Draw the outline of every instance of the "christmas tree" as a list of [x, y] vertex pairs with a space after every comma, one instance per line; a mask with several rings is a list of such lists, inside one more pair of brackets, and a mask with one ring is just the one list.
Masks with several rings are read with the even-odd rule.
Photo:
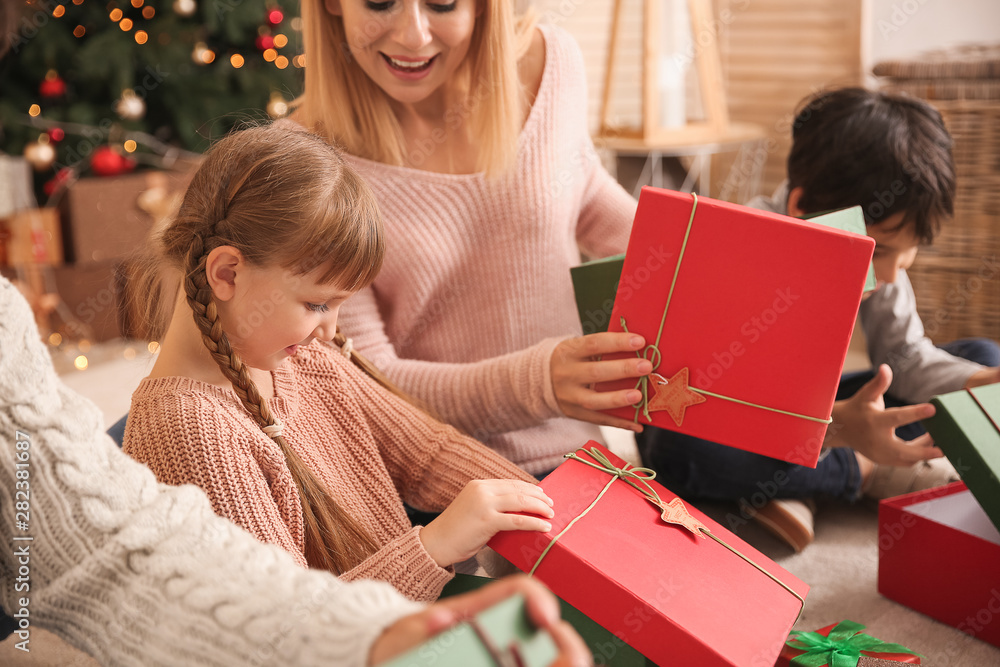
[[73, 177], [86, 174], [109, 175], [131, 170], [137, 163], [158, 165], [181, 149], [199, 153], [234, 126], [252, 120], [285, 115], [288, 102], [300, 92], [304, 59], [301, 54], [300, 19], [289, 15], [276, 0], [26, 0], [26, 9], [9, 40], [9, 53], [0, 66], [0, 150], [12, 155], [24, 155], [36, 170], [36, 188], [41, 200]]

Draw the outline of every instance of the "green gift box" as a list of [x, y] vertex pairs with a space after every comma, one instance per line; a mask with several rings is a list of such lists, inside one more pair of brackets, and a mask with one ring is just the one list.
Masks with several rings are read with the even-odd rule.
[[[645, 667], [652, 664], [640, 653], [574, 607], [559, 598], [561, 617], [570, 624], [583, 639], [592, 653], [595, 664], [610, 667]], [[441, 597], [448, 597], [473, 591], [495, 581], [489, 578], [470, 575], [456, 574], [455, 578], [444, 587]]]
[[936, 396], [931, 402], [936, 407], [936, 415], [923, 421], [927, 430], [951, 462], [994, 525], [1000, 530], [1000, 384], [994, 384]]
[[526, 667], [545, 667], [551, 664], [558, 655], [558, 651], [549, 633], [534, 630], [528, 619], [523, 596], [515, 595], [476, 615], [473, 621], [461, 623], [437, 635], [417, 648], [385, 664], [384, 667], [493, 667], [504, 664], [514, 664]]
[[625, 256], [622, 254], [588, 262], [570, 269], [578, 311], [584, 335], [607, 331], [610, 318], [614, 304], [619, 281], [621, 277]]

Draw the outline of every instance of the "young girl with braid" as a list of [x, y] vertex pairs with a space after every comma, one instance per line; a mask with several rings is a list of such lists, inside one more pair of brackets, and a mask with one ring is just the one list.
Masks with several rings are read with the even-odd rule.
[[[414, 600], [433, 600], [452, 575], [450, 565], [472, 557], [499, 530], [548, 530], [552, 503], [526, 474], [494, 452], [425, 414], [366, 374], [364, 362], [335, 331], [339, 306], [354, 292], [371, 283], [380, 268], [384, 250], [380, 215], [372, 194], [334, 147], [306, 132], [271, 126], [245, 130], [220, 141], [209, 153], [189, 186], [177, 218], [157, 236], [159, 264], [180, 271], [177, 279], [157, 282], [159, 267], [152, 262], [129, 284], [129, 296], [154, 306], [157, 285], [181, 287], [170, 317], [147, 316], [148, 332], [162, 344], [155, 366], [133, 395], [124, 444], [125, 451], [151, 468], [162, 483], [198, 485], [208, 494], [216, 511], [258, 537], [290, 552], [301, 565], [329, 570], [345, 579], [385, 580]], [[443, 513], [428, 525], [411, 528], [402, 501], [418, 509]]]

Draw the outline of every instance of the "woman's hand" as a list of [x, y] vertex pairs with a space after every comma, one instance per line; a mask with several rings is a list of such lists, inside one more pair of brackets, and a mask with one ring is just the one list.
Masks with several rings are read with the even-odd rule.
[[609, 415], [600, 411], [636, 405], [643, 396], [638, 389], [630, 389], [602, 392], [595, 391], [592, 387], [596, 383], [627, 378], [639, 378], [652, 372], [652, 365], [648, 360], [637, 357], [622, 359], [599, 361], [599, 357], [616, 352], [635, 352], [643, 348], [645, 344], [643, 337], [636, 334], [603, 332], [570, 339], [562, 342], [554, 350], [550, 365], [553, 388], [559, 407], [566, 416], [601, 425], [613, 426], [638, 432], [642, 432], [642, 426], [631, 421]]
[[935, 411], [934, 406], [925, 404], [885, 409], [883, 394], [891, 385], [892, 375], [890, 367], [882, 363], [874, 378], [861, 387], [853, 397], [834, 403], [833, 421], [828, 430], [825, 445], [831, 447], [849, 447], [876, 463], [894, 466], [908, 466], [920, 461], [944, 456], [941, 450], [934, 446], [930, 434], [925, 434], [909, 441], [904, 441], [895, 434], [895, 428], [932, 416]]
[[[553, 502], [537, 485], [518, 480], [494, 480], [471, 480], [454, 500], [440, 515], [421, 530], [420, 538], [426, 550], [440, 567], [445, 567], [472, 557], [499, 531], [517, 530], [547, 532], [552, 528], [548, 520], [554, 517]], [[525, 512], [539, 516], [523, 516], [518, 512]]]
[[560, 619], [558, 603], [553, 595], [538, 582], [523, 575], [504, 579], [474, 592], [446, 599], [430, 606], [423, 611], [403, 618], [387, 628], [373, 644], [369, 654], [369, 665], [377, 665], [418, 646], [431, 637], [515, 594], [521, 593], [525, 598], [528, 615], [536, 627], [552, 636], [559, 651], [554, 667], [585, 667], [592, 664], [592, 658], [585, 644], [571, 627]]

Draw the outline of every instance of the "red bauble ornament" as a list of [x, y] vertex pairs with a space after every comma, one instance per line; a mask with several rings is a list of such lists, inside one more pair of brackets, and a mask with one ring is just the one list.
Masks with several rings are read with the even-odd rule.
[[58, 76], [54, 71], [50, 70], [39, 86], [39, 93], [42, 97], [50, 99], [63, 96], [66, 92], [67, 87], [65, 81]]
[[90, 159], [90, 165], [93, 172], [100, 176], [113, 176], [118, 175], [132, 171], [135, 167], [135, 161], [123, 156], [109, 146], [101, 146], [94, 150]]
[[65, 137], [65, 131], [57, 127], [47, 130], [47, 133], [51, 141], [56, 143], [62, 141]]
[[284, 17], [283, 12], [278, 8], [268, 11], [267, 16], [267, 20], [270, 24], [275, 26], [279, 24], [283, 21]]
[[57, 172], [55, 176], [43, 185], [43, 190], [46, 195], [50, 197], [58, 190], [62, 188], [67, 182], [71, 180], [74, 175], [73, 169], [68, 167], [64, 167]]
[[269, 35], [260, 35], [256, 40], [256, 46], [260, 51], [264, 51], [268, 49], [274, 48], [274, 41], [273, 36]]

